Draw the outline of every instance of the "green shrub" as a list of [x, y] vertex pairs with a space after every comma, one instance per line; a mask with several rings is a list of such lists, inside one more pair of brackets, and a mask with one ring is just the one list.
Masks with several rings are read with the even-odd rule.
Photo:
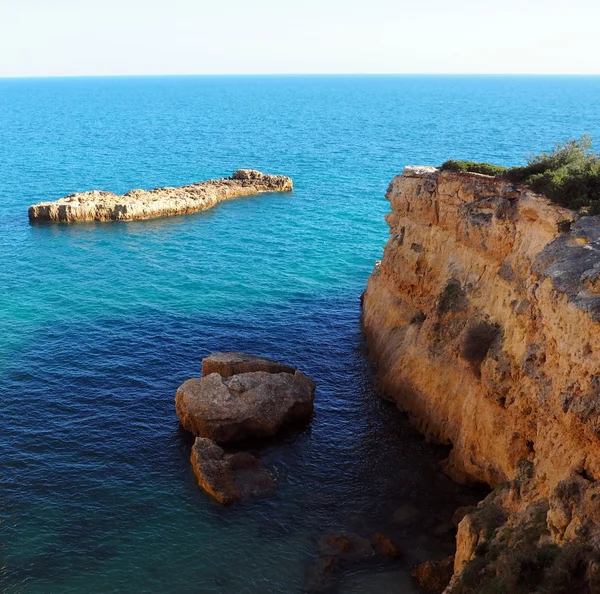
[[[491, 502], [485, 502], [476, 509], [473, 515], [473, 525], [476, 531], [483, 531], [484, 535], [487, 540], [493, 538], [497, 530], [505, 524], [507, 520], [507, 516], [503, 509]], [[488, 547], [483, 547], [483, 554], [488, 553]]]
[[445, 170], [459, 172], [465, 172], [478, 173], [493, 176], [498, 176], [503, 174], [508, 171], [508, 167], [493, 165], [488, 163], [459, 160], [449, 160], [441, 165], [440, 169]]
[[577, 167], [585, 162], [597, 160], [597, 156], [591, 151], [592, 145], [592, 141], [589, 136], [585, 135], [579, 139], [574, 139], [562, 144], [558, 143], [554, 149], [548, 153], [544, 152], [538, 155], [532, 155], [529, 159], [527, 165], [523, 167], [516, 167], [512, 168], [507, 172], [506, 177], [511, 181], [518, 183], [523, 183], [527, 182], [534, 176], [542, 175], [547, 172], [552, 171], [558, 171], [564, 168], [568, 168]]
[[560, 548], [554, 544], [540, 544], [538, 534], [529, 534], [527, 530], [519, 539], [510, 546], [496, 541], [489, 543], [487, 547], [478, 546], [475, 557], [467, 564], [460, 578], [451, 591], [455, 594], [593, 594], [600, 592], [600, 574], [596, 569], [600, 561], [600, 555], [594, 547], [584, 541], [573, 541]]
[[551, 151], [531, 156], [526, 166], [509, 168], [468, 161], [447, 161], [441, 166], [441, 170], [482, 173], [502, 177], [513, 183], [526, 185], [534, 191], [544, 195], [557, 204], [575, 210], [583, 209], [590, 214], [600, 214], [600, 154], [592, 152], [592, 139], [585, 135], [578, 139], [573, 139], [563, 144], [559, 144]]
[[510, 169], [505, 175], [508, 180], [517, 183], [523, 183], [536, 192], [543, 194], [559, 205], [574, 209], [586, 208], [593, 214], [600, 212], [600, 155], [592, 151], [592, 139], [588, 136], [584, 136], [580, 139], [569, 141], [562, 145], [558, 144], [553, 151], [531, 157], [527, 165]]

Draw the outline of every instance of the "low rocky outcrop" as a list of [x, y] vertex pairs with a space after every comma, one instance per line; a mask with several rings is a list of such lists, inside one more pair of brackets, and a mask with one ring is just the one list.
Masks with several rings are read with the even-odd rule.
[[133, 190], [124, 195], [116, 195], [110, 192], [96, 191], [73, 194], [52, 202], [42, 202], [31, 206], [28, 211], [30, 221], [53, 221], [57, 222], [134, 220], [197, 212], [213, 207], [220, 202], [234, 198], [266, 192], [290, 192], [293, 188], [293, 183], [290, 177], [265, 174], [254, 170], [242, 169], [235, 172], [232, 177], [206, 181], [176, 188], [169, 187], [150, 190]]
[[[392, 234], [370, 279], [363, 300], [363, 324], [383, 393], [405, 411], [429, 440], [453, 446], [445, 470], [459, 482], [485, 482], [496, 490], [477, 508], [459, 513], [455, 575], [446, 592], [464, 594], [484, 591], [533, 592], [538, 584], [548, 584], [547, 592], [593, 592], [600, 566], [600, 367], [600, 225], [598, 217], [583, 216], [563, 208], [527, 189], [490, 176], [410, 167], [392, 181], [387, 193], [393, 211], [386, 217]], [[556, 576], [570, 573], [579, 583], [561, 582]]]
[[248, 498], [267, 494], [276, 487], [275, 481], [259, 460], [259, 459], [247, 452], [228, 454], [214, 442], [208, 439], [197, 437], [192, 448], [191, 455], [192, 467], [200, 485], [221, 504], [229, 504], [242, 501]]
[[373, 533], [368, 537], [364, 537], [357, 534], [349, 533], [342, 533], [338, 534], [334, 534], [321, 538], [318, 543], [319, 553], [325, 557], [333, 557], [343, 564], [351, 563], [369, 558], [377, 555], [392, 558], [398, 558], [402, 557], [402, 551], [390, 538], [380, 533]]
[[273, 436], [283, 427], [308, 422], [312, 416], [315, 388], [315, 383], [300, 371], [268, 360], [241, 353], [221, 353], [207, 358], [203, 362], [204, 377], [187, 380], [177, 391], [175, 400], [177, 413], [183, 427], [195, 435], [208, 438], [220, 443], [226, 443], [252, 438], [261, 438]]

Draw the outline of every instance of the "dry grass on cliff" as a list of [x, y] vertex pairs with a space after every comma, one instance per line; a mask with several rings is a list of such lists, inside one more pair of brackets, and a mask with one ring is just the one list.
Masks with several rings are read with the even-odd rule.
[[600, 581], [597, 570], [599, 561], [598, 554], [592, 546], [582, 541], [571, 542], [562, 548], [552, 544], [537, 545], [524, 539], [513, 550], [501, 545], [493, 544], [486, 548], [482, 547], [475, 558], [467, 565], [459, 581], [451, 590], [452, 594], [597, 594], [600, 590]]
[[477, 546], [474, 557], [466, 566], [458, 581], [451, 590], [451, 594], [597, 594], [600, 590], [600, 553], [583, 539], [570, 542], [562, 548], [549, 541], [549, 535], [546, 524], [547, 507], [541, 506], [531, 516], [530, 522], [512, 528], [502, 527], [506, 519], [501, 510], [490, 502], [479, 508], [475, 528], [484, 533], [484, 540]]

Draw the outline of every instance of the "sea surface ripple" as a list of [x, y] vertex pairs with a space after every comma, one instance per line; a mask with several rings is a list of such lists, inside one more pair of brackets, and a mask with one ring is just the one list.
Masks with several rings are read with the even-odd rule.
[[[385, 189], [404, 164], [438, 164], [449, 158], [467, 158], [507, 164], [522, 163], [528, 153], [587, 132], [600, 139], [600, 78], [566, 77], [208, 77], [0, 80], [0, 590], [13, 593], [139, 592], [222, 593], [303, 592], [317, 551], [316, 539], [335, 531], [383, 532], [397, 539], [407, 553], [403, 561], [359, 568], [343, 575], [339, 592], [415, 592], [408, 571], [416, 562], [452, 552], [452, 531], [442, 532], [455, 508], [473, 497], [441, 474], [437, 465], [444, 452], [424, 442], [403, 416], [376, 394], [360, 326], [360, 295], [387, 238]], [[223, 509], [200, 490], [189, 465], [190, 438], [178, 426], [173, 399], [178, 384], [200, 373], [200, 357], [218, 350], [245, 350], [295, 364], [318, 382], [315, 419], [308, 430], [253, 447], [278, 478], [278, 491], [269, 498]], [[182, 184], [228, 175], [242, 166], [293, 176], [296, 189], [292, 195], [265, 195], [224, 203], [204, 213], [145, 221], [78, 225], [28, 224], [28, 205], [90, 188], [114, 191]], [[420, 507], [424, 519], [416, 529], [399, 529], [390, 520], [394, 510], [408, 501]]]

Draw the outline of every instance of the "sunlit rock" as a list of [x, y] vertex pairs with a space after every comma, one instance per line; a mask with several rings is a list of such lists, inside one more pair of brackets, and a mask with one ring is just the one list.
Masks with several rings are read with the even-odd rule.
[[220, 202], [234, 198], [266, 192], [291, 192], [294, 186], [290, 177], [265, 174], [258, 171], [241, 169], [235, 172], [232, 177], [206, 181], [176, 188], [168, 187], [148, 191], [136, 189], [122, 195], [97, 190], [81, 193], [73, 194], [52, 202], [42, 202], [31, 206], [28, 211], [29, 219], [33, 221], [53, 221], [57, 222], [133, 220], [197, 212], [213, 207]]
[[[228, 375], [212, 372], [203, 377], [187, 380], [177, 391], [175, 400], [177, 413], [183, 427], [197, 436], [205, 437], [220, 443], [238, 441], [249, 438], [260, 438], [274, 436], [282, 427], [308, 423], [312, 415], [315, 389], [315, 382], [299, 371], [262, 358], [250, 359], [248, 355], [234, 353], [217, 355], [205, 359], [204, 370], [218, 369]], [[265, 370], [234, 373], [239, 369], [270, 369], [271, 373]]]

